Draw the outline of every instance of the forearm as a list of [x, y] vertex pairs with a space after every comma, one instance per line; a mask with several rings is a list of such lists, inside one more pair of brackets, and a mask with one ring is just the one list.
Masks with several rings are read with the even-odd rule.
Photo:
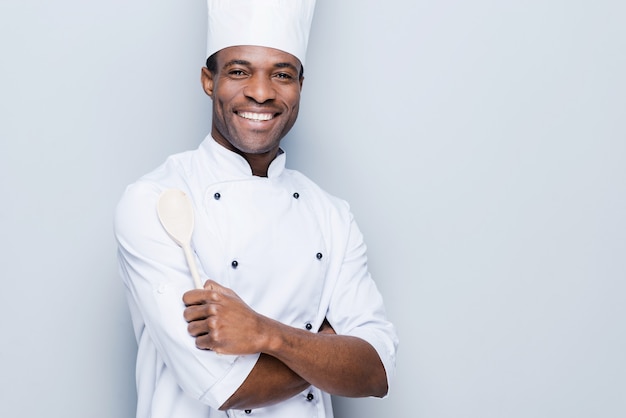
[[386, 373], [378, 354], [370, 344], [360, 338], [322, 333], [311, 333], [282, 324], [276, 321], [268, 320], [268, 331], [262, 351], [278, 359], [309, 383], [331, 394], [348, 397], [385, 396], [388, 390]]
[[[350, 397], [376, 396], [381, 397], [387, 393], [387, 378], [385, 369], [375, 349], [365, 340], [350, 336], [333, 335], [325, 332], [313, 333], [289, 326], [273, 319], [256, 313], [241, 300], [236, 293], [212, 281], [206, 281], [205, 290], [195, 290], [185, 293], [184, 300], [186, 305], [185, 318], [189, 323], [188, 332], [196, 338], [196, 347], [203, 349], [209, 349], [218, 353], [239, 355], [258, 353], [264, 353], [277, 359], [307, 382], [331, 394]], [[259, 376], [266, 375], [259, 370]], [[234, 400], [231, 404], [240, 404]]]
[[271, 405], [290, 398], [306, 389], [311, 385], [279, 360], [269, 355], [261, 354], [255, 366], [244, 382], [237, 390], [220, 408], [221, 410], [234, 409], [249, 409], [262, 407]]

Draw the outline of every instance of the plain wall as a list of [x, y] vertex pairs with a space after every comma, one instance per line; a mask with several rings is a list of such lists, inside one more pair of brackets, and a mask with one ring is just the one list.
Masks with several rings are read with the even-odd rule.
[[[422, 418], [626, 417], [626, 114], [626, 2], [605, 0], [574, 2], [557, 1], [387, 2], [368, 0], [319, 0], [311, 36], [300, 120], [285, 141], [289, 167], [300, 169], [332, 193], [348, 200], [367, 239], [371, 267], [401, 338], [397, 375], [388, 399], [335, 399], [337, 418], [405, 416]], [[2, 291], [0, 297], [0, 417], [122, 418], [134, 416], [134, 340], [116, 262], [112, 226], [112, 212], [125, 186], [175, 152], [196, 147], [209, 130], [210, 102], [200, 89], [199, 74], [204, 61], [205, 1], [32, 1], [2, 0], [0, 7], [0, 206]]]

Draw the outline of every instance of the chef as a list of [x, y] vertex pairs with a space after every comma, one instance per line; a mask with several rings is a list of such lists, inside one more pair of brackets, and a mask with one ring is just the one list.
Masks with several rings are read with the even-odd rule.
[[[397, 339], [393, 325], [386, 318], [382, 298], [368, 271], [365, 244], [347, 204], [322, 190], [303, 174], [285, 167], [286, 156], [279, 143], [292, 127], [298, 114], [306, 50], [315, 0], [208, 0], [209, 23], [207, 65], [201, 72], [202, 87], [213, 102], [211, 132], [197, 149], [170, 156], [165, 163], [127, 188], [118, 205], [115, 218], [115, 231], [119, 249], [119, 262], [138, 345], [136, 377], [138, 397], [137, 418], [182, 418], [255, 416], [284, 418], [303, 417], [332, 417], [330, 394], [352, 397], [386, 397], [395, 368]], [[168, 235], [158, 220], [156, 204], [163, 190], [178, 189], [190, 197], [196, 218], [191, 243], [204, 289], [194, 289], [183, 251]]]

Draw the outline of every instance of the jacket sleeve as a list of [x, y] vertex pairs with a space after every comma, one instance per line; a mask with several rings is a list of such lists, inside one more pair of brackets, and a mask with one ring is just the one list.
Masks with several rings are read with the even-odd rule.
[[[141, 181], [128, 187], [118, 205], [115, 217], [115, 233], [117, 241], [120, 272], [126, 288], [133, 323], [141, 354], [144, 344], [153, 345], [161, 362], [175, 377], [177, 384], [190, 396], [214, 408], [221, 406], [243, 382], [256, 363], [259, 355], [239, 356], [221, 355], [196, 348], [195, 339], [188, 334], [186, 322], [183, 317], [184, 305], [182, 297], [185, 292], [193, 288], [193, 282], [182, 250], [167, 234], [161, 225], [155, 208], [161, 190], [151, 183]], [[138, 357], [137, 374], [141, 373], [142, 367], [158, 369], [159, 365], [143, 365]], [[200, 270], [201, 281], [206, 281], [206, 275]], [[159, 378], [157, 372], [151, 378]]]
[[338, 334], [355, 336], [360, 338], [372, 345], [377, 352], [385, 369], [389, 388], [391, 388], [391, 381], [395, 373], [396, 354], [398, 345], [398, 340], [394, 325], [387, 319], [382, 297], [368, 270], [366, 248], [363, 236], [356, 223], [351, 213], [344, 217], [343, 227], [335, 226], [336, 230], [347, 231], [343, 256], [338, 262], [338, 276], [330, 300], [327, 317]]

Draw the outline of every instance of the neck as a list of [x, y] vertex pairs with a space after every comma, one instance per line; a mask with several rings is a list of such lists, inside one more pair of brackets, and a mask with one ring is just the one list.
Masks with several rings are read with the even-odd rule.
[[280, 152], [280, 145], [277, 144], [267, 151], [249, 153], [241, 150], [235, 147], [220, 134], [213, 131], [212, 134], [214, 140], [222, 146], [242, 156], [248, 163], [253, 175], [261, 177], [267, 177], [267, 172], [272, 162]]
[[269, 166], [281, 151], [278, 145], [276, 147], [264, 152], [254, 153], [247, 153], [235, 147], [229, 142], [219, 135], [214, 134], [213, 138], [217, 143], [234, 152], [242, 156], [248, 163], [251, 169], [253, 175], [261, 177], [267, 177]]
[[278, 149], [270, 152], [261, 154], [249, 154], [238, 152], [247, 161], [250, 166], [253, 175], [261, 177], [267, 177], [268, 171], [269, 166], [278, 154]]

